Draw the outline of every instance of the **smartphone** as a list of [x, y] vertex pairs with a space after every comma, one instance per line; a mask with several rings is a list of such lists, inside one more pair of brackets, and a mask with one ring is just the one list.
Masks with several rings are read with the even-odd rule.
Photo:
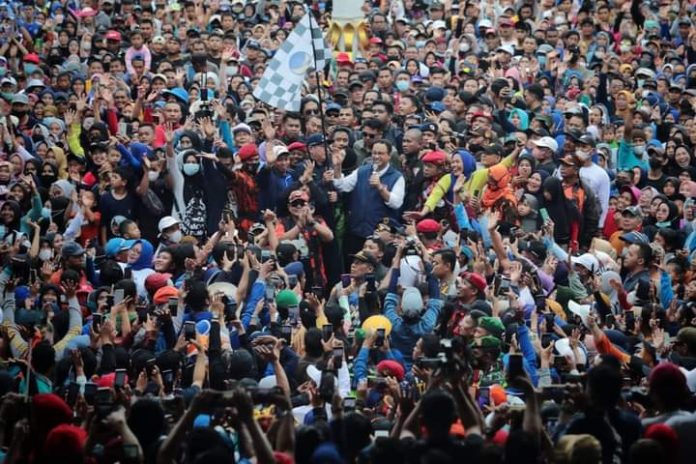
[[290, 345], [291, 344], [292, 332], [292, 326], [287, 324], [286, 324], [281, 327], [281, 338], [285, 339], [286, 344]]
[[543, 348], [547, 348], [551, 343], [553, 339], [553, 338], [552, 334], [547, 332], [548, 333], [543, 333], [541, 337], [541, 344]]
[[232, 300], [228, 300], [228, 301], [225, 306], [225, 311], [224, 316], [227, 321], [231, 321], [237, 319], [237, 304], [236, 302]]
[[475, 190], [473, 194], [474, 197], [479, 197], [480, 193], [480, 190]]
[[94, 313], [92, 316], [92, 326], [94, 331], [97, 332], [100, 330], [100, 327], [103, 322], [103, 315], [99, 313]]
[[485, 400], [487, 403], [490, 399], [490, 388], [488, 387], [480, 387], [479, 390], [479, 398]]
[[141, 324], [145, 324], [147, 321], [147, 317], [148, 313], [147, 309], [142, 309], [137, 311], [138, 317], [138, 322]]
[[156, 365], [156, 358], [151, 358], [146, 361], [145, 366], [146, 371], [148, 376], [152, 374]]
[[184, 336], [186, 341], [190, 341], [194, 339], [195, 339], [196, 324], [192, 321], [187, 321], [184, 325]]
[[319, 286], [314, 286], [311, 288], [311, 292], [316, 296], [316, 298], [320, 300], [323, 299], [324, 294], [323, 289], [323, 287]]
[[553, 400], [556, 402], [560, 402], [564, 399], [566, 392], [564, 386], [554, 385], [549, 385], [551, 386], [546, 386], [542, 388], [542, 398], [549, 400]]
[[334, 358], [334, 368], [339, 370], [342, 366], [344, 351], [343, 347], [334, 347], [333, 350], [332, 354]]
[[545, 313], [544, 316], [546, 325], [546, 329], [549, 333], [550, 332], [552, 331], [555, 324], [555, 314], [553, 313]]
[[118, 125], [118, 135], [120, 136], [124, 136], [124, 137], [128, 135], [128, 123], [124, 122], [119, 122]]
[[84, 386], [84, 395], [85, 401], [88, 405], [93, 406], [95, 405], [95, 397], [97, 392], [97, 388], [98, 388], [96, 384], [91, 382], [87, 382]]
[[275, 392], [274, 388], [268, 388], [254, 387], [248, 389], [254, 403], [255, 404], [260, 404], [269, 403], [272, 399], [272, 397]]
[[550, 220], [550, 218], [548, 212], [546, 208], [541, 208], [539, 211], [540, 214], [544, 223]]
[[567, 360], [564, 356], [556, 355], [554, 357], [553, 363], [553, 367], [557, 370], [563, 370], [565, 369], [567, 364]]
[[124, 299], [124, 289], [116, 289], [114, 292], [114, 304], [120, 304]]
[[138, 457], [138, 446], [134, 444], [123, 444], [123, 454], [125, 459], [130, 461], [132, 460], [136, 460]]
[[613, 328], [615, 325], [615, 316], [612, 314], [607, 314], [605, 317], [605, 326], [608, 328]]
[[174, 379], [174, 375], [172, 370], [169, 369], [167, 370], [162, 371], [162, 375], [164, 390], [166, 394], [167, 394], [171, 393], [173, 389]]
[[356, 409], [357, 399], [354, 397], [345, 397], [343, 400], [343, 407], [344, 411], [353, 411]]
[[33, 268], [31, 269], [30, 270], [30, 283], [32, 284], [36, 282], [37, 282], [38, 278], [37, 277], [37, 270]]
[[293, 289], [297, 286], [298, 282], [298, 279], [296, 275], [289, 275], [288, 278], [288, 287], [292, 289]]
[[300, 313], [299, 306], [297, 305], [293, 305], [288, 307], [288, 317], [290, 324], [294, 326], [299, 324], [300, 320]]
[[176, 317], [178, 313], [178, 298], [172, 297], [168, 299], [168, 307], [170, 314], [172, 317]]
[[330, 339], [333, 334], [333, 325], [331, 324], [324, 324], [322, 327], [322, 339], [326, 342]]
[[67, 303], [67, 299], [66, 295], [62, 294], [61, 294], [59, 299], [61, 304], [62, 302], [63, 304]]
[[95, 394], [95, 404], [109, 404], [113, 402], [111, 388], [107, 387], [98, 388]]
[[349, 274], [343, 274], [342, 273], [341, 278], [342, 287], [345, 288], [349, 287], [351, 283], [351, 275]]
[[518, 353], [514, 353], [509, 355], [508, 363], [507, 376], [508, 379], [513, 379], [520, 376], [524, 375], [522, 355]]
[[275, 289], [273, 286], [267, 285], [265, 291], [265, 297], [266, 301], [273, 301], [275, 298]]
[[67, 396], [66, 402], [71, 406], [74, 406], [77, 400], [80, 390], [80, 384], [74, 381], [71, 381], [68, 387]]
[[384, 345], [385, 335], [385, 330], [384, 328], [380, 328], [378, 329], [377, 330], [377, 337], [375, 342], [375, 346], [377, 347], [381, 347]]
[[540, 311], [543, 311], [546, 307], [546, 296], [542, 294], [541, 294], [534, 297], [535, 304], [536, 308]]
[[112, 295], [107, 295], [107, 305], [110, 310], [114, 305], [114, 296]]
[[509, 292], [511, 284], [511, 280], [509, 278], [505, 277], [501, 277], [500, 280], [500, 284], [498, 285], [496, 295], [499, 296], [503, 295], [504, 297]]
[[633, 310], [629, 310], [624, 313], [625, 315], [626, 330], [630, 332], [634, 331], [635, 325], [635, 314]]
[[375, 275], [373, 274], [367, 274], [365, 277], [367, 291], [372, 292], [376, 291], [376, 284]]
[[122, 388], [125, 384], [126, 378], [126, 369], [116, 369], [115, 371], [114, 382], [114, 388], [118, 390], [118, 389]]

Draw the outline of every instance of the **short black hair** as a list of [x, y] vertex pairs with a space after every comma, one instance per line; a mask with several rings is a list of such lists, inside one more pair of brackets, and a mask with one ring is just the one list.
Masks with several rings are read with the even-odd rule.
[[455, 252], [450, 249], [441, 249], [432, 254], [435, 255], [439, 255], [442, 259], [445, 264], [447, 264], [451, 271], [454, 271], [457, 262], [457, 258]]

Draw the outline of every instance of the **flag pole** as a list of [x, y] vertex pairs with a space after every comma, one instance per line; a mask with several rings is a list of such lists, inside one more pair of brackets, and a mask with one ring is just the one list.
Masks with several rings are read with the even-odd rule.
[[[327, 138], [327, 134], [323, 104], [322, 89], [322, 82], [319, 70], [317, 68], [317, 59], [316, 48], [314, 42], [314, 23], [316, 19], [311, 9], [307, 9], [310, 16], [310, 32], [314, 66], [317, 83], [318, 94], [321, 126], [323, 134], [323, 142], [326, 154], [327, 162], [328, 167], [332, 167], [332, 159], [329, 153]], [[321, 30], [317, 21], [317, 27], [319, 34], [323, 37]]]

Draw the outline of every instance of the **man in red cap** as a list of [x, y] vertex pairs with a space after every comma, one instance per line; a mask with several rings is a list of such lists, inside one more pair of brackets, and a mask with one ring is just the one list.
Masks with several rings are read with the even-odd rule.
[[458, 282], [458, 296], [461, 303], [467, 305], [473, 304], [476, 300], [485, 299], [485, 291], [487, 287], [487, 283], [485, 277], [477, 273], [471, 272], [462, 272], [459, 277]]
[[425, 153], [421, 158], [423, 166], [423, 174], [425, 185], [418, 202], [419, 210], [406, 212], [404, 216], [408, 219], [416, 220], [420, 219], [437, 210], [435, 217], [443, 217], [446, 215], [447, 205], [442, 197], [436, 202], [434, 198], [431, 199], [431, 193], [444, 187], [438, 187], [440, 181], [445, 173], [445, 166], [447, 155], [441, 151], [434, 150]]
[[257, 220], [259, 209], [259, 190], [257, 178], [259, 163], [259, 158], [258, 147], [253, 143], [248, 143], [241, 146], [236, 155], [238, 159], [242, 164], [242, 169], [234, 171], [234, 178], [232, 182], [232, 189], [236, 197], [240, 222], [239, 227], [246, 232]]
[[416, 224], [416, 231], [424, 246], [431, 252], [441, 249], [443, 245], [440, 239], [439, 234], [441, 230], [441, 225], [434, 219], [427, 218], [420, 221]]

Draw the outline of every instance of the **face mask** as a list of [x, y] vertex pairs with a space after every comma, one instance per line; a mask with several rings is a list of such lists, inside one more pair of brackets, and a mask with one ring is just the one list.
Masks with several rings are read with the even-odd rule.
[[630, 51], [631, 47], [627, 45], [621, 45], [620, 47], [620, 51], [623, 53], [628, 52]]
[[638, 79], [637, 81], [638, 87], [643, 87], [645, 80], [643, 79]]
[[41, 183], [44, 187], [47, 187], [57, 180], [57, 177], [53, 175], [43, 174], [39, 176]]
[[227, 66], [226, 68], [226, 72], [227, 76], [229, 76], [236, 75], [238, 72], [238, 66]]
[[6, 226], [2, 225], [0, 225], [0, 237], [4, 237], [6, 234]]
[[662, 166], [662, 164], [661, 160], [655, 158], [651, 158], [650, 160], [649, 158], [649, 164], [650, 168], [656, 170], [661, 168]]
[[469, 51], [470, 49], [470, 44], [467, 42], [463, 42], [459, 44], [459, 51], [465, 53]]
[[159, 177], [160, 173], [156, 171], [149, 171], [148, 174], [148, 178], [150, 182], [152, 182], [156, 181]]
[[38, 256], [41, 261], [48, 261], [52, 259], [52, 250], [50, 249], [42, 249], [41, 251], [40, 249]]
[[645, 151], [645, 146], [643, 145], [635, 145], [633, 148], [634, 154], [639, 155], [637, 156], [642, 156]]
[[0, 67], [0, 77], [6, 76], [5, 75], [7, 71], [7, 68], [3, 67]]
[[396, 82], [396, 86], [399, 91], [404, 92], [408, 90], [410, 85], [409, 86], [409, 81], [403, 80], [402, 81], [398, 81]]
[[28, 112], [29, 111], [23, 110], [13, 110], [12, 109], [11, 114], [19, 118], [21, 118], [25, 116]]
[[42, 218], [44, 218], [49, 219], [51, 216], [51, 209], [43, 206], [41, 214]]
[[185, 163], [183, 166], [183, 170], [184, 174], [188, 176], [192, 176], [198, 173], [200, 169], [200, 165], [196, 163]]
[[30, 63], [24, 63], [23, 66], [23, 70], [25, 74], [25, 75], [29, 75], [36, 71], [38, 67], [36, 64]]
[[255, 173], [258, 171], [259, 163], [246, 163], [248, 164], [244, 164], [244, 169], [249, 172], [251, 173]]
[[169, 241], [173, 243], [179, 243], [182, 238], [182, 232], [179, 230], [177, 230], [168, 235], [168, 237]]
[[424, 48], [425, 46], [425, 41], [419, 40], [415, 42], [415, 46], [418, 48]]
[[1, 94], [4, 100], [10, 101], [12, 100], [15, 94], [11, 92], [0, 92], [0, 96]]

